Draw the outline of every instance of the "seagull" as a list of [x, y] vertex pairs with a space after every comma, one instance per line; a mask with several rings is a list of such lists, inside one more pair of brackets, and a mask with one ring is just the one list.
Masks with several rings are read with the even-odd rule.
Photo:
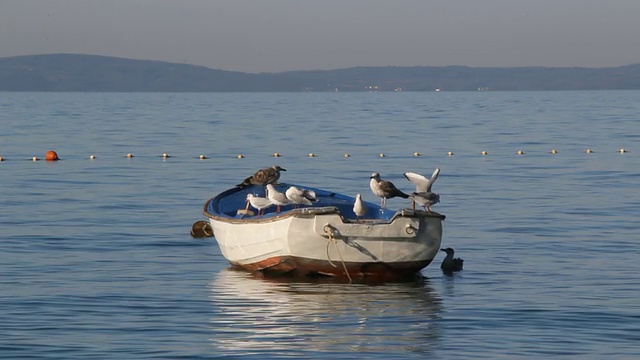
[[354, 213], [358, 219], [366, 214], [366, 209], [362, 201], [361, 194], [358, 193], [356, 196], [355, 201], [353, 208]]
[[416, 186], [416, 192], [430, 192], [434, 182], [435, 182], [439, 175], [441, 169], [436, 168], [433, 173], [430, 179], [422, 175], [416, 173], [410, 172], [405, 172], [404, 175], [410, 182]]
[[300, 189], [294, 186], [290, 186], [286, 191], [285, 194], [288, 200], [292, 203], [296, 205], [296, 206], [300, 204], [309, 206], [313, 204], [313, 202], [317, 200], [315, 192], [312, 190], [304, 189]]
[[416, 186], [416, 191], [411, 194], [412, 201], [412, 208], [415, 208], [415, 203], [417, 203], [424, 207], [426, 211], [431, 212], [430, 206], [440, 202], [440, 196], [437, 194], [430, 191], [440, 172], [440, 168], [436, 168], [433, 173], [430, 179], [429, 179], [422, 175], [411, 172], [405, 172], [404, 175], [407, 179]]
[[287, 205], [291, 203], [291, 202], [284, 193], [277, 191], [273, 185], [272, 184], [268, 184], [266, 185], [267, 191], [267, 197], [273, 204], [277, 205], [277, 212], [280, 212], [281, 206], [282, 205]]
[[413, 192], [411, 195], [412, 200], [420, 205], [424, 207], [425, 211], [431, 213], [430, 205], [436, 204], [440, 202], [440, 195], [432, 192], [420, 193]]
[[441, 264], [441, 270], [446, 273], [451, 273], [455, 271], [461, 271], [463, 268], [463, 259], [459, 258], [454, 258], [454, 249], [449, 247], [445, 249], [439, 249], [442, 251], [446, 252], [447, 254], [445, 258]]
[[242, 188], [252, 185], [259, 185], [263, 186], [275, 183], [279, 180], [281, 171], [288, 171], [278, 165], [275, 165], [270, 167], [258, 170], [251, 176], [243, 180], [243, 182], [235, 186]]
[[375, 172], [370, 177], [370, 187], [373, 193], [377, 196], [381, 197], [381, 209], [385, 210], [386, 203], [386, 199], [392, 198], [398, 196], [404, 198], [409, 198], [409, 196], [398, 189], [396, 187], [391, 181], [381, 180], [379, 173]]
[[262, 210], [271, 206], [274, 205], [269, 199], [263, 197], [259, 197], [250, 193], [248, 194], [247, 194], [246, 198], [249, 204], [254, 208], [258, 210], [258, 215], [261, 215]]

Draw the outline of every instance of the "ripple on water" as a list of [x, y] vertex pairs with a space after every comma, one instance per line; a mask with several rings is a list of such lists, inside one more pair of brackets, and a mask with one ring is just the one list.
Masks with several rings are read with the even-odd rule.
[[247, 351], [263, 349], [286, 349], [308, 355], [317, 352], [353, 352], [399, 354], [409, 349], [417, 353], [428, 353], [432, 351], [440, 334], [438, 323], [442, 309], [442, 300], [430, 285], [428, 279], [421, 278], [409, 283], [372, 285], [323, 282], [296, 282], [259, 278], [244, 272], [226, 270], [219, 273], [210, 284], [210, 298], [216, 310], [211, 320], [215, 333], [212, 339], [214, 346], [226, 351]]

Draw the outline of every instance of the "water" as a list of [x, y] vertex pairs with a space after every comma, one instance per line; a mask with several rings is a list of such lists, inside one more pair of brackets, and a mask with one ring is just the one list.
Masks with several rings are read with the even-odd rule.
[[[250, 358], [544, 358], [565, 355], [582, 358], [631, 358], [640, 356], [639, 254], [640, 91], [606, 92], [356, 93], [260, 94], [156, 94], [0, 93], [0, 176], [0, 358], [23, 359], [149, 358], [163, 359]], [[346, 284], [274, 280], [230, 270], [213, 239], [191, 239], [190, 224], [201, 219], [204, 200], [242, 180], [258, 168], [278, 163], [289, 170], [282, 176], [285, 181], [336, 190], [352, 196], [361, 192], [365, 200], [378, 201], [368, 190], [368, 175], [375, 170], [407, 192], [412, 187], [400, 174], [409, 170], [429, 175], [435, 166], [443, 169], [434, 187], [443, 202], [433, 208], [445, 215], [443, 246], [452, 246], [465, 261], [465, 270], [450, 277], [442, 274], [438, 267], [444, 252], [414, 282], [385, 284]], [[30, 161], [56, 149], [62, 162]], [[388, 207], [408, 206], [405, 200], [391, 199]]]

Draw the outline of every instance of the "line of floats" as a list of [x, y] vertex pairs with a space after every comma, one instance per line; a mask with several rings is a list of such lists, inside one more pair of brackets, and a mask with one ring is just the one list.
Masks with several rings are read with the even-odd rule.
[[[42, 160], [51, 161], [61, 160], [56, 151], [50, 150], [45, 155], [43, 159], [36, 156], [26, 160], [33, 161], [38, 161]], [[172, 156], [165, 152], [158, 156], [164, 159], [172, 158]], [[201, 154], [197, 158], [201, 160], [210, 159], [206, 155]], [[621, 147], [617, 152], [623, 154], [629, 152], [629, 151]], [[419, 152], [414, 152], [411, 156], [418, 157], [423, 156], [423, 154]], [[133, 153], [129, 153], [122, 156], [125, 158], [134, 158]], [[596, 152], [588, 147], [584, 152], [589, 154]], [[97, 159], [97, 155], [91, 154], [87, 159], [93, 160]], [[520, 155], [525, 155], [524, 150], [517, 150], [515, 154]], [[552, 149], [548, 152], [551, 154], [559, 154], [558, 150]], [[246, 156], [242, 154], [237, 154], [234, 158], [242, 159]], [[486, 151], [481, 151], [479, 155], [486, 156], [490, 154]], [[307, 155], [309, 157], [317, 157], [318, 155], [312, 152]], [[448, 156], [455, 156], [454, 152], [450, 151], [445, 154]], [[272, 155], [274, 157], [279, 157], [284, 156], [277, 152]], [[379, 153], [378, 157], [385, 158], [387, 155], [383, 153]], [[342, 157], [347, 158], [351, 157], [351, 154], [345, 153]], [[0, 162], [7, 160], [5, 157], [0, 156]]]

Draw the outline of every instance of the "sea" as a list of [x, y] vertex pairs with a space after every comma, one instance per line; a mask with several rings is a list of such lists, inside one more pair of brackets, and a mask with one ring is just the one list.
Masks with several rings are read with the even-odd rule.
[[[402, 359], [518, 359], [522, 358], [631, 359], [640, 357], [640, 91], [441, 92], [275, 93], [74, 93], [0, 92], [0, 274], [0, 359]], [[213, 238], [192, 238], [190, 225], [203, 218], [203, 205], [209, 198], [237, 184], [258, 169], [277, 164], [286, 169], [280, 180], [330, 190], [378, 203], [368, 186], [370, 173], [377, 172], [405, 192], [414, 188], [401, 174], [410, 171], [430, 175], [436, 167], [442, 171], [433, 189], [442, 199], [433, 209], [445, 215], [442, 246], [454, 248], [465, 269], [449, 276], [440, 271], [443, 252], [415, 278], [393, 283], [355, 283], [267, 277], [231, 269]], [[408, 200], [393, 198], [386, 207], [396, 209], [409, 207]], [[57, 151], [60, 161], [43, 161], [48, 150]]]

